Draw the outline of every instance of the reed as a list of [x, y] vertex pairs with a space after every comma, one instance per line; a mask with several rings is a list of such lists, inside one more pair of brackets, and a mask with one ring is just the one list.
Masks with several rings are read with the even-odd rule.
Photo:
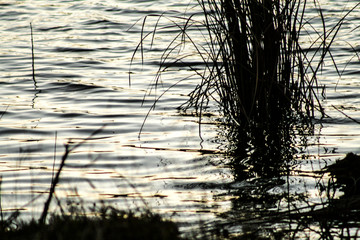
[[[51, 185], [48, 196], [47, 201], [45, 202], [43, 211], [39, 220], [39, 223], [44, 224], [45, 224], [49, 209], [52, 200], [54, 196], [56, 187], [60, 180], [60, 175], [70, 154], [76, 149], [78, 148], [86, 142], [90, 140], [94, 136], [102, 131], [105, 126], [104, 124], [104, 126], [97, 130], [92, 133], [89, 137], [74, 145], [71, 144], [70, 141], [64, 145], [65, 149], [65, 151], [63, 155], [62, 156], [60, 164], [55, 176], [52, 180]], [[56, 151], [54, 154], [54, 159], [55, 157]], [[57, 139], [57, 135], [56, 133], [56, 137]], [[56, 148], [56, 144], [55, 142], [55, 146]]]
[[[22, 220], [20, 216], [21, 211], [27, 204], [20, 208], [9, 214], [4, 214], [1, 200], [2, 180], [2, 176], [0, 176], [0, 240], [31, 239], [47, 240], [76, 239], [92, 239], [96, 240], [125, 239], [131, 240], [150, 239], [185, 239], [180, 236], [179, 228], [175, 222], [165, 219], [160, 215], [153, 212], [148, 206], [144, 199], [141, 198], [144, 204], [143, 208], [138, 207], [136, 210], [122, 210], [106, 204], [99, 199], [101, 205], [99, 208], [95, 202], [93, 206], [86, 209], [81, 198], [80, 202], [69, 200], [64, 209], [60, 201], [56, 196], [56, 188], [61, 180], [61, 174], [71, 154], [77, 149], [87, 142], [91, 140], [105, 128], [105, 125], [95, 131], [88, 137], [76, 143], [70, 139], [64, 146], [65, 150], [62, 156], [58, 169], [54, 173], [47, 199], [43, 206], [43, 210], [39, 219], [33, 219], [29, 221]], [[50, 206], [54, 197], [57, 201], [57, 206], [60, 211], [60, 213], [55, 209], [50, 210]], [[134, 189], [136, 192], [135, 186], [128, 182]], [[33, 202], [37, 197], [29, 202], [29, 204]], [[54, 153], [54, 160], [56, 156]]]
[[[195, 14], [187, 18], [181, 17], [167, 17], [163, 15], [152, 15], [145, 18], [142, 27], [141, 39], [133, 55], [132, 62], [134, 61], [136, 52], [140, 51], [142, 64], [144, 60], [144, 44], [147, 39], [151, 39], [150, 48], [154, 43], [155, 35], [164, 31], [175, 32], [174, 38], [164, 49], [159, 62], [159, 70], [155, 77], [153, 87], [160, 85], [161, 75], [172, 67], [181, 64], [191, 69], [201, 80], [196, 88], [189, 94], [190, 99], [181, 107], [185, 110], [194, 107], [200, 116], [210, 100], [214, 100], [221, 108], [223, 114], [230, 125], [240, 126], [267, 121], [288, 111], [297, 113], [310, 119], [319, 113], [324, 117], [324, 111], [320, 103], [319, 97], [323, 92], [325, 87], [318, 84], [317, 77], [325, 58], [330, 55], [336, 69], [336, 64], [330, 52], [330, 48], [334, 41], [347, 15], [359, 5], [358, 4], [341, 18], [338, 23], [328, 28], [319, 3], [315, 0], [313, 2], [318, 11], [323, 27], [315, 31], [318, 37], [310, 46], [311, 51], [302, 47], [301, 35], [306, 35], [305, 25], [314, 28], [305, 18], [305, 12], [309, 3], [304, 0], [285, 0], [281, 1], [265, 0], [198, 0], [204, 16], [204, 22], [195, 19]], [[207, 47], [192, 38], [190, 29], [198, 28], [205, 37]], [[190, 62], [185, 60], [197, 54], [203, 62], [205, 69], [201, 71]], [[158, 17], [152, 31], [144, 32], [149, 17]], [[179, 54], [185, 46], [190, 44], [194, 49], [193, 54]], [[160, 19], [168, 19], [169, 25], [160, 25]]]
[[[283, 1], [261, 0], [206, 0], [199, 1], [204, 13], [208, 32], [210, 37], [211, 59], [214, 63], [208, 74], [205, 78], [202, 85], [191, 93], [190, 104], [191, 105], [206, 94], [210, 85], [220, 97], [220, 103], [225, 116], [230, 116], [230, 121], [238, 126], [253, 122], [266, 122], [281, 115], [280, 113], [290, 108], [298, 112], [303, 112], [312, 117], [316, 108], [323, 112], [316, 93], [317, 85], [316, 77], [317, 69], [310, 69], [311, 73], [309, 77], [306, 71], [309, 61], [299, 42], [301, 30], [303, 25], [306, 2], [289, 0]], [[319, 48], [318, 51], [323, 51], [322, 56], [326, 55], [327, 48]]]

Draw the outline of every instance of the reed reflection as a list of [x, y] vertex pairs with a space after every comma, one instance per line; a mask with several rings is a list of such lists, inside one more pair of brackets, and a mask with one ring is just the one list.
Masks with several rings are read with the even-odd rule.
[[[261, 124], [257, 124], [247, 129], [230, 130], [228, 136], [232, 143], [232, 155], [230, 164], [235, 178], [235, 182], [229, 192], [232, 197], [232, 208], [228, 212], [222, 213], [220, 217], [227, 220], [225, 224], [217, 225], [214, 229], [225, 229], [238, 239], [301, 239], [305, 238], [314, 239], [322, 239], [347, 238], [356, 239], [360, 237], [358, 231], [360, 227], [360, 191], [359, 178], [360, 156], [350, 153], [345, 157], [319, 171], [309, 172], [304, 181], [296, 182], [293, 178], [300, 177], [300, 172], [295, 171], [300, 163], [294, 157], [301, 150], [295, 146], [303, 146], [307, 136], [313, 134], [313, 125], [307, 125], [298, 117], [287, 115], [285, 110], [283, 115], [275, 120]], [[307, 189], [306, 185], [311, 179], [317, 183], [311, 193]], [[319, 196], [318, 201], [314, 201], [310, 194]], [[299, 133], [303, 134], [304, 138], [296, 137]], [[302, 187], [302, 191], [294, 190]]]

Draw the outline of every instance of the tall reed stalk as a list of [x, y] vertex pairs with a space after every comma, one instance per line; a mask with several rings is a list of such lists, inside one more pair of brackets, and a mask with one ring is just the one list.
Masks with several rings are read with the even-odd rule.
[[[211, 61], [215, 63], [201, 86], [191, 93], [190, 105], [195, 102], [212, 86], [220, 97], [221, 106], [226, 116], [231, 116], [231, 121], [237, 125], [261, 121], [266, 121], [281, 116], [280, 112], [290, 108], [296, 111], [305, 113], [309, 116], [313, 116], [315, 108], [320, 106], [316, 92], [317, 87], [316, 70], [311, 69], [311, 76], [307, 74], [306, 67], [309, 63], [299, 41], [301, 29], [303, 25], [306, 1], [287, 0], [283, 1], [263, 0], [201, 0], [199, 2], [205, 15], [206, 24], [210, 40], [211, 53]], [[325, 57], [327, 48], [321, 48]], [[322, 112], [321, 107], [317, 108]]]

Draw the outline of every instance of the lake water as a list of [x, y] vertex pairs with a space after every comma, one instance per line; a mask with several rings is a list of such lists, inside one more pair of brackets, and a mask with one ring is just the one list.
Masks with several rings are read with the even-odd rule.
[[[86, 206], [103, 200], [123, 209], [148, 207], [183, 224], [184, 228], [200, 221], [210, 222], [219, 220], [219, 214], [232, 209], [231, 195], [227, 196], [229, 184], [235, 184], [230, 170], [224, 163], [224, 156], [211, 152], [223, 150], [223, 140], [218, 137], [219, 128], [215, 124], [216, 114], [202, 119], [203, 123], [199, 129], [197, 116], [179, 114], [177, 107], [187, 100], [187, 95], [196, 85], [200, 79], [178, 65], [162, 74], [162, 84], [148, 94], [159, 66], [158, 62], [162, 53], [161, 49], [171, 41], [173, 31], [161, 30], [155, 37], [151, 52], [145, 52], [145, 62], [141, 65], [141, 54], [137, 54], [130, 69], [131, 58], [141, 38], [142, 22], [146, 15], [189, 16], [194, 14], [201, 20], [201, 11], [195, 1], [152, 1], [148, 0], [106, 1], [34, 1], [1, 1], [0, 6], [0, 69], [0, 109], [1, 113], [0, 138], [0, 165], [2, 210], [6, 215], [19, 208], [23, 217], [39, 217], [52, 179], [64, 152], [64, 145], [69, 141], [80, 142], [102, 127], [103, 129], [72, 152], [66, 162], [56, 194], [64, 208], [68, 201], [83, 201]], [[342, 77], [340, 79], [331, 61], [325, 62], [319, 83], [326, 86], [326, 98], [321, 101], [329, 117], [315, 126], [315, 135], [309, 138], [310, 145], [306, 150], [306, 157], [298, 168], [304, 170], [318, 169], [344, 156], [348, 152], [360, 152], [360, 125], [346, 117], [343, 113], [360, 122], [359, 104], [360, 72], [360, 33], [360, 9], [356, 9], [348, 18], [331, 49]], [[329, 27], [358, 1], [321, 1], [323, 12], [328, 17]], [[314, 180], [294, 176], [293, 189], [307, 189], [317, 199]], [[314, 29], [321, 31], [321, 21], [316, 10], [309, 8], [308, 17], [312, 17], [313, 29], [309, 29], [312, 39], [316, 39]], [[181, 81], [164, 95], [147, 118], [140, 136], [139, 132], [149, 111], [157, 96], [184, 77], [191, 76], [185, 81]], [[32, 77], [30, 22], [33, 28], [35, 64], [35, 82]], [[205, 42], [204, 37], [195, 29], [189, 31], [197, 42]], [[149, 32], [159, 18], [147, 18]], [[183, 50], [193, 54], [194, 50], [190, 47]], [[145, 50], [150, 48], [150, 41], [144, 46]], [[203, 68], [201, 64], [194, 64], [199, 69]], [[200, 60], [194, 57], [193, 64]], [[185, 20], [177, 19], [182, 25]], [[132, 79], [129, 84], [129, 70]]]

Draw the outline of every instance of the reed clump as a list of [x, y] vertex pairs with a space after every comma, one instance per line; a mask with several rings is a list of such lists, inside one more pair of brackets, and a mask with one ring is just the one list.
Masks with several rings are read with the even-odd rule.
[[[334, 25], [327, 27], [321, 8], [316, 0], [312, 2], [318, 12], [323, 29], [316, 29], [314, 42], [304, 49], [301, 42], [301, 36], [307, 34], [305, 26], [309, 25], [309, 29], [314, 29], [310, 22], [305, 19], [305, 12], [309, 4], [306, 0], [286, 0], [282, 1], [266, 0], [198, 0], [204, 19], [199, 20], [198, 15], [194, 14], [187, 18], [178, 16], [150, 15], [145, 17], [142, 27], [141, 39], [133, 55], [132, 62], [134, 61], [136, 52], [141, 52], [141, 60], [143, 64], [145, 40], [151, 39], [150, 50], [155, 43], [156, 35], [160, 35], [166, 32], [174, 34], [174, 38], [164, 47], [163, 52], [159, 58], [159, 69], [151, 88], [157, 88], [161, 83], [161, 75], [172, 67], [177, 67], [181, 66], [190, 68], [201, 80], [190, 94], [190, 98], [182, 107], [185, 111], [193, 107], [200, 116], [205, 110], [210, 100], [214, 101], [220, 106], [227, 123], [231, 125], [245, 127], [249, 125], [270, 122], [288, 111], [295, 113], [310, 119], [319, 113], [324, 117], [324, 111], [321, 106], [319, 96], [323, 93], [325, 87], [318, 84], [317, 76], [335, 38], [346, 17], [358, 4], [346, 14]], [[157, 18], [152, 31], [145, 31], [145, 27], [150, 16]], [[204, 42], [199, 41], [191, 36], [194, 30], [204, 36]], [[199, 69], [198, 62], [193, 61], [195, 54], [203, 63], [204, 69]], [[192, 52], [184, 52], [190, 45], [194, 48]], [[160, 19], [166, 19], [167, 24], [162, 24]], [[336, 68], [336, 64], [330, 53], [331, 58]], [[172, 83], [170, 88], [179, 83]], [[152, 108], [156, 106], [157, 99]], [[158, 45], [155, 51], [159, 51]], [[185, 78], [180, 81], [189, 79]]]
[[[272, 118], [277, 118], [290, 109], [300, 113], [304, 113], [310, 117], [314, 116], [315, 109], [322, 110], [317, 93], [316, 69], [306, 68], [309, 64], [306, 54], [301, 47], [300, 38], [301, 29], [303, 25], [306, 2], [289, 0], [282, 1], [264, 0], [201, 0], [199, 2], [205, 15], [206, 26], [208, 31], [211, 53], [210, 57], [213, 64], [201, 85], [190, 94], [189, 105], [195, 104], [213, 89], [219, 97], [219, 102], [225, 116], [228, 116], [231, 123], [243, 126], [254, 123], [272, 122]], [[311, 70], [310, 76], [306, 71]]]
[[[154, 47], [158, 53], [162, 46], [163, 50], [158, 63], [159, 68], [150, 89], [157, 89], [162, 84], [162, 75], [175, 68], [181, 67], [190, 69], [199, 80], [195, 88], [190, 92], [188, 101], [180, 107], [183, 111], [193, 110], [201, 118], [208, 108], [209, 104], [214, 102], [219, 106], [222, 116], [221, 120], [228, 128], [229, 150], [236, 158], [235, 162], [248, 172], [249, 168], [257, 169], [255, 175], [264, 173], [272, 166], [271, 174], [283, 171], [294, 152], [292, 139], [297, 133], [313, 131], [313, 119], [325, 117], [325, 113], [320, 99], [325, 93], [325, 86], [319, 85], [317, 77], [327, 57], [337, 67], [330, 50], [339, 31], [346, 18], [360, 3], [356, 5], [329, 27], [318, 1], [292, 0], [275, 1], [271, 0], [197, 0], [201, 14], [194, 14], [187, 18], [178, 16], [152, 15], [145, 17], [142, 27], [141, 39], [131, 60], [134, 61], [136, 52], [141, 52], [141, 59], [143, 63], [146, 43], [150, 40], [150, 51], [156, 43], [157, 36], [174, 34], [168, 45]], [[317, 28], [307, 19], [306, 11], [316, 9], [319, 19]], [[169, 85], [154, 103], [149, 111], [153, 109], [158, 101], [170, 88], [190, 78], [181, 76], [180, 80]], [[149, 17], [155, 17], [152, 31], [145, 31]], [[312, 42], [304, 44], [304, 37], [310, 34], [308, 29], [312, 30], [311, 34]], [[203, 41], [199, 41], [199, 36], [204, 36]], [[191, 46], [193, 51], [186, 51]], [[198, 64], [199, 58], [203, 65]], [[242, 165], [245, 161], [248, 167]]]

